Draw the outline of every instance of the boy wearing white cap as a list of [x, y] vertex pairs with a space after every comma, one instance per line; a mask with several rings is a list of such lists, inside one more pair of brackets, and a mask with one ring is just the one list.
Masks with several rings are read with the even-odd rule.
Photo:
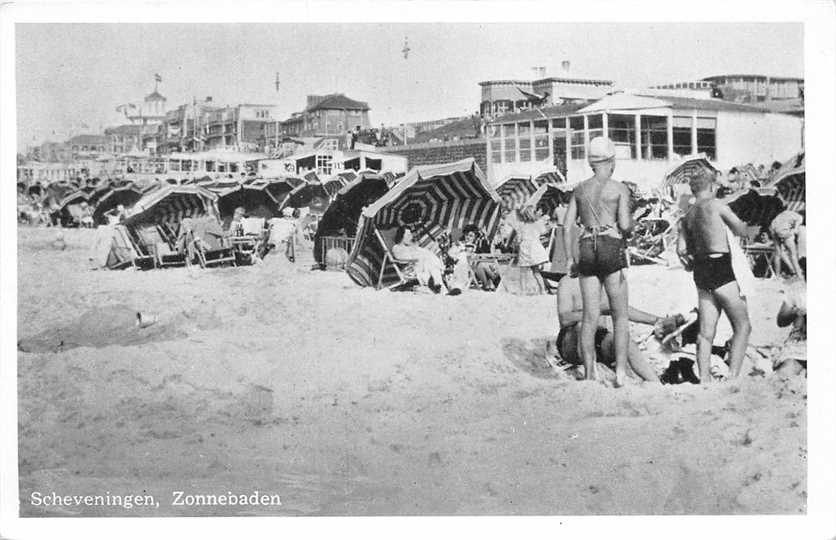
[[[600, 295], [602, 284], [609, 300], [614, 331], [616, 387], [625, 383], [629, 337], [628, 304], [628, 286], [623, 270], [627, 265], [624, 236], [632, 230], [633, 224], [629, 206], [630, 192], [626, 185], [611, 178], [615, 167], [615, 147], [607, 137], [596, 137], [589, 142], [588, 159], [594, 174], [575, 188], [571, 197], [564, 222], [564, 243], [567, 262], [570, 272], [579, 274], [583, 308], [583, 319], [581, 323], [581, 353], [587, 379], [596, 379], [596, 362], [595, 335], [600, 315]], [[581, 229], [578, 239], [578, 260], [575, 264], [572, 242], [572, 225], [577, 221]]]

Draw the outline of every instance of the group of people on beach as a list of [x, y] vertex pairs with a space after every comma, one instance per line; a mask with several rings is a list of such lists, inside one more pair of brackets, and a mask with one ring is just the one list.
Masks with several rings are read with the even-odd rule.
[[[565, 217], [564, 242], [568, 273], [558, 284], [557, 303], [560, 328], [555, 348], [563, 360], [584, 366], [585, 379], [597, 379], [597, 361], [611, 362], [614, 366], [616, 387], [625, 384], [628, 365], [635, 374], [647, 381], [659, 380], [629, 336], [629, 322], [652, 325], [658, 337], [685, 323], [683, 316], [661, 317], [637, 309], [628, 305], [628, 285], [625, 270], [628, 264], [625, 242], [634, 225], [629, 205], [630, 193], [625, 185], [612, 179], [615, 166], [615, 147], [608, 138], [598, 137], [590, 142], [588, 160], [594, 174], [574, 188]], [[736, 378], [741, 372], [751, 330], [746, 298], [751, 292], [747, 277], [751, 278], [751, 271], [735, 237], [746, 236], [747, 227], [728, 206], [715, 197], [715, 179], [709, 171], [693, 174], [689, 181], [693, 199], [678, 223], [677, 254], [685, 270], [692, 272], [698, 295], [696, 350], [698, 373], [694, 382], [712, 381], [710, 357], [715, 350], [714, 341], [719, 316], [724, 313], [731, 323], [733, 334], [728, 346], [728, 375]], [[806, 287], [793, 285], [778, 313], [779, 326], [793, 325], [787, 349], [774, 367], [797, 373], [806, 366]], [[577, 222], [580, 232], [575, 249], [570, 225]], [[612, 332], [600, 323], [602, 314], [612, 318]], [[795, 262], [793, 266], [803, 280], [801, 267]], [[789, 242], [792, 232], [783, 235]]]

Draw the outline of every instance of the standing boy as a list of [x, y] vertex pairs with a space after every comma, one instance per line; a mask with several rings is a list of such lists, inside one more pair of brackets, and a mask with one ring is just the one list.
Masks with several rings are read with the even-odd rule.
[[[588, 159], [594, 174], [575, 188], [568, 207], [564, 223], [564, 246], [569, 273], [579, 273], [583, 307], [583, 317], [580, 328], [581, 338], [581, 353], [587, 379], [596, 379], [596, 360], [595, 337], [600, 316], [600, 297], [602, 284], [606, 292], [609, 302], [614, 331], [616, 386], [625, 384], [628, 353], [629, 332], [628, 309], [628, 288], [624, 269], [627, 265], [624, 236], [632, 230], [633, 224], [629, 206], [630, 192], [624, 184], [611, 179], [615, 166], [615, 146], [607, 137], [597, 137], [590, 141]], [[572, 245], [572, 226], [578, 217], [581, 228], [578, 243], [579, 258], [576, 269]]]
[[698, 290], [699, 334], [697, 341], [697, 357], [700, 379], [704, 384], [710, 381], [710, 357], [720, 311], [724, 312], [731, 322], [733, 334], [729, 356], [731, 377], [737, 377], [740, 372], [751, 329], [745, 299], [741, 295], [741, 291], [733, 270], [727, 227], [737, 236], [746, 236], [746, 226], [732, 211], [729, 207], [716, 199], [712, 190], [713, 174], [703, 171], [690, 178], [689, 184], [696, 201], [679, 222], [679, 236], [677, 246], [677, 253], [686, 269], [693, 270], [694, 281]]

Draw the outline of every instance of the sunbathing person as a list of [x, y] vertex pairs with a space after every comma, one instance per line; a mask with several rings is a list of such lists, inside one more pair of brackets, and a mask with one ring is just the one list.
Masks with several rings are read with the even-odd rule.
[[[576, 365], [584, 365], [580, 351], [580, 324], [584, 318], [583, 301], [578, 277], [566, 275], [559, 281], [557, 291], [557, 308], [560, 330], [555, 343], [556, 351], [564, 361]], [[615, 360], [615, 342], [613, 333], [599, 319], [594, 335], [597, 362], [614, 368]], [[659, 378], [647, 361], [634, 342], [630, 341], [628, 345], [627, 364], [643, 381], [659, 382]], [[670, 319], [651, 314], [628, 305], [628, 319], [633, 322], [654, 326], [655, 331], [659, 331], [666, 326], [672, 326]], [[600, 295], [600, 316], [611, 316], [612, 312], [607, 297]]]
[[786, 375], [796, 375], [807, 369], [807, 323], [806, 300], [806, 283], [799, 279], [793, 283], [785, 293], [784, 299], [777, 316], [777, 326], [782, 327], [792, 326], [788, 336], [773, 362], [773, 369], [778, 373]]
[[392, 255], [399, 260], [413, 262], [416, 275], [421, 285], [427, 286], [436, 294], [441, 293], [444, 284], [443, 279], [444, 265], [440, 258], [428, 249], [419, 246], [414, 240], [412, 231], [403, 225], [396, 230], [395, 243], [392, 249]]
[[739, 376], [751, 330], [746, 299], [742, 290], [745, 280], [739, 282], [743, 275], [737, 276], [733, 267], [732, 246], [732, 233], [738, 236], [745, 236], [747, 232], [746, 224], [739, 219], [728, 206], [717, 200], [713, 193], [713, 174], [706, 172], [693, 175], [689, 183], [696, 200], [680, 221], [677, 253], [686, 270], [692, 270], [698, 293], [698, 305], [700, 326], [697, 344], [697, 358], [700, 379], [704, 384], [712, 380], [710, 373], [710, 357], [719, 317], [722, 311], [729, 318], [733, 330], [729, 358], [730, 374], [732, 378]]

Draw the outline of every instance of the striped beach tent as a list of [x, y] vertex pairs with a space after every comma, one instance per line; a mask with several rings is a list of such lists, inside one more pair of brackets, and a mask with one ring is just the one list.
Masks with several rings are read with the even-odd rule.
[[353, 170], [345, 170], [340, 172], [337, 176], [343, 179], [347, 184], [353, 182], [359, 175]]
[[212, 215], [217, 217], [216, 194], [205, 188], [193, 185], [163, 185], [156, 189], [146, 192], [141, 199], [134, 204], [124, 221], [124, 225], [133, 225], [143, 223], [149, 223], [166, 224], [174, 228], [185, 218]]
[[93, 215], [94, 223], [98, 225], [103, 225], [108, 223], [106, 213], [116, 208], [120, 204], [129, 209], [141, 198], [143, 193], [141, 189], [133, 184], [127, 184], [118, 187], [114, 187], [101, 197], [94, 211]]
[[268, 219], [279, 215], [279, 202], [271, 192], [267, 190], [269, 182], [259, 179], [251, 179], [238, 185], [216, 192], [219, 216], [223, 219], [232, 216], [236, 208], [243, 207], [247, 215], [261, 217]]
[[570, 199], [574, 188], [577, 184], [570, 185], [548, 184], [543, 184], [525, 201], [524, 206], [533, 206], [542, 211], [544, 215], [551, 216], [556, 208], [568, 205]]
[[[330, 203], [331, 197], [318, 179], [315, 174], [309, 173], [306, 177], [305, 183], [299, 185], [292, 189], [287, 196], [281, 203], [280, 208], [288, 207], [297, 208], [308, 207], [311, 212], [322, 215]], [[310, 177], [310, 181], [306, 179]]]
[[672, 186], [680, 184], [687, 184], [692, 176], [704, 172], [709, 172], [716, 175], [717, 170], [709, 161], [704, 153], [686, 157], [685, 159], [671, 168], [665, 175], [661, 185], [663, 192], [667, 193]]
[[266, 180], [267, 182], [265, 189], [280, 206], [285, 199], [294, 188], [305, 183], [301, 178], [290, 176], [286, 177], [272, 178]]
[[541, 172], [533, 177], [534, 184], [538, 187], [547, 184], [559, 184], [566, 183], [566, 179], [559, 170], [555, 169]]
[[[422, 246], [430, 245], [441, 232], [473, 224], [486, 231], [490, 238], [495, 233], [498, 223], [500, 200], [496, 192], [488, 183], [479, 167], [472, 158], [446, 164], [415, 167], [399, 182], [375, 202], [364, 209], [360, 218], [355, 242], [346, 266], [346, 271], [355, 282], [363, 286], [375, 285], [380, 274], [385, 249], [379, 243], [376, 232], [403, 226], [411, 227], [415, 232], [415, 240]], [[383, 278], [383, 284], [390, 284], [398, 281], [392, 268]]]
[[763, 229], [768, 228], [774, 218], [786, 208], [775, 187], [767, 187], [765, 188], [754, 188], [736, 193], [724, 200], [736, 215], [749, 226], [757, 226]]
[[338, 175], [333, 177], [322, 182], [322, 185], [329, 197], [333, 200], [336, 195], [348, 182]]
[[788, 209], [798, 212], [806, 209], [806, 184], [805, 161], [805, 153], [803, 152], [795, 156], [784, 164], [774, 175], [768, 185], [775, 188]]
[[523, 205], [537, 189], [537, 187], [530, 176], [522, 175], [510, 175], [494, 187], [496, 191], [505, 206], [509, 208], [517, 208]]

